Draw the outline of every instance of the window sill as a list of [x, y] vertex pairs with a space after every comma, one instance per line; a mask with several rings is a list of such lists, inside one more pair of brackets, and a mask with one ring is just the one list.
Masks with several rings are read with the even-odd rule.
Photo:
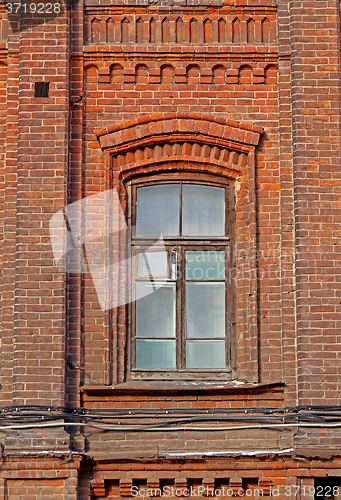
[[199, 381], [186, 381], [182, 380], [174, 381], [155, 380], [151, 381], [131, 380], [112, 386], [84, 386], [80, 389], [82, 393], [119, 394], [149, 394], [156, 392], [165, 394], [174, 393], [186, 393], [190, 392], [211, 393], [244, 393], [284, 392], [284, 383], [280, 381], [269, 383], [247, 383], [239, 381]]

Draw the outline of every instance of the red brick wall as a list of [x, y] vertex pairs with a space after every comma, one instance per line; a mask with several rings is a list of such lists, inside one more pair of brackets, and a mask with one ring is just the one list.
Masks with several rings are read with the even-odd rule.
[[[292, 64], [292, 114], [294, 148], [293, 155], [294, 200], [296, 263], [296, 280], [298, 371], [298, 396], [302, 403], [310, 404], [318, 399], [327, 404], [340, 403], [340, 315], [340, 257], [339, 246], [340, 202], [339, 198], [341, 182], [340, 165], [340, 26], [338, 2], [322, 2], [317, 5], [312, 2], [305, 2], [303, 11], [301, 2], [292, 2], [290, 14], [291, 37], [293, 41]], [[323, 16], [323, 24], [317, 22], [317, 16]]]
[[[53, 213], [64, 206], [67, 201], [68, 150], [69, 58], [69, 20], [67, 14], [56, 19], [35, 18], [41, 23], [33, 26], [31, 16], [21, 15], [21, 41], [19, 59], [19, 110], [17, 183], [19, 195], [16, 206], [16, 262], [14, 320], [14, 357], [13, 400], [18, 404], [39, 403], [48, 404], [63, 404], [65, 397], [65, 278], [54, 266], [49, 236], [49, 221]], [[48, 98], [34, 97], [35, 82], [50, 81], [50, 93]]]
[[65, 491], [64, 485], [65, 481], [61, 479], [57, 480], [41, 479], [33, 479], [29, 480], [21, 479], [7, 480], [7, 495], [14, 500], [18, 500], [29, 495], [29, 498], [36, 500], [44, 500], [47, 498], [60, 497], [60, 498], [64, 497]]
[[[2, 332], [1, 355], [1, 399], [4, 405], [11, 404], [13, 396], [13, 337], [15, 273], [16, 212], [17, 184], [18, 138], [18, 97], [19, 75], [19, 38], [17, 32], [13, 33], [9, 26], [7, 45], [7, 49], [1, 53], [7, 65], [6, 110], [6, 135], [2, 143], [2, 149], [5, 153], [3, 174], [4, 178], [1, 195], [3, 202], [3, 236], [2, 259], [2, 280], [1, 284], [2, 294]], [[12, 26], [16, 27], [19, 20], [19, 16], [12, 15]], [[2, 19], [5, 15], [2, 8]], [[2, 25], [6, 24], [3, 20]]]
[[[70, 204], [82, 198], [83, 194], [83, 153], [84, 149], [83, 138], [83, 123], [85, 119], [82, 105], [72, 103], [79, 100], [83, 90], [83, 75], [84, 71], [83, 64], [83, 5], [80, 1], [74, 7], [71, 13], [71, 24], [73, 56], [71, 60], [70, 73], [70, 89], [71, 105], [70, 121], [71, 125], [70, 134], [70, 163], [69, 167], [70, 177], [68, 199]], [[81, 368], [82, 362], [80, 333], [82, 329], [82, 305], [81, 301], [82, 291], [82, 280], [80, 276], [69, 274], [68, 289], [74, 292], [70, 299], [67, 316], [67, 327], [68, 333], [67, 340], [66, 371], [67, 387], [66, 400], [68, 405], [79, 407], [80, 403], [79, 386], [81, 382]]]
[[[94, 498], [105, 494], [108, 499], [130, 497], [131, 486], [146, 490], [150, 488], [165, 487], [176, 490], [203, 487], [216, 489], [225, 488], [225, 492], [229, 491], [225, 497], [258, 498], [294, 498], [297, 491], [304, 498], [311, 498], [314, 494], [314, 478], [326, 477], [339, 479], [338, 469], [340, 462], [336, 460], [324, 460], [312, 458], [308, 468], [302, 461], [304, 455], [297, 458], [288, 456], [274, 458], [269, 456], [261, 458], [247, 457], [240, 458], [237, 463], [236, 458], [198, 460], [194, 463], [184, 459], [182, 464], [171, 460], [165, 464], [150, 460], [148, 463], [138, 463], [133, 461], [125, 463], [98, 463], [93, 471], [93, 478], [90, 482]], [[83, 499], [89, 498], [84, 486], [84, 495], [79, 498]], [[169, 498], [177, 498], [175, 494]], [[81, 484], [86, 484], [84, 478]], [[257, 488], [263, 492], [257, 493]]]
[[[275, 408], [300, 404], [340, 404], [340, 198], [340, 25], [338, 1], [283, 0], [213, 1], [208, 5], [146, 5], [103, 4], [90, 0], [84, 5], [80, 2], [57, 18], [37, 19], [21, 15], [21, 33], [17, 31], [18, 15], [7, 25], [5, 6], [0, 4], [0, 242], [1, 271], [1, 369], [0, 406], [28, 404], [129, 409], [263, 407]], [[265, 128], [255, 152], [255, 170], [241, 169], [237, 185], [237, 219], [240, 228], [252, 224], [257, 253], [257, 281], [250, 282], [251, 300], [239, 296], [239, 379], [262, 384], [256, 388], [222, 392], [166, 391], [110, 390], [110, 385], [125, 380], [125, 310], [102, 312], [90, 274], [67, 276], [54, 266], [48, 226], [51, 216], [67, 204], [118, 185], [124, 208], [123, 167], [102, 150], [95, 130], [156, 113], [181, 113], [233, 120]], [[245, 431], [231, 437], [230, 433], [171, 433], [166, 431], [153, 434], [86, 432], [85, 456], [77, 495], [82, 499], [104, 492], [110, 499], [122, 495], [120, 481], [132, 481], [132, 471], [143, 470], [140, 480], [155, 479], [155, 471], [179, 471], [182, 465], [161, 459], [156, 465], [116, 463], [113, 457], [105, 470], [98, 455], [119, 451], [122, 462], [135, 447], [161, 450], [193, 450], [302, 447], [315, 449], [340, 448], [340, 432], [315, 428], [289, 433], [274, 431]], [[4, 467], [0, 475], [0, 498], [76, 497], [76, 471], [59, 476], [65, 459], [19, 459], [11, 456], [30, 449], [33, 456], [53, 442], [52, 451], [67, 454], [68, 438], [37, 432], [39, 444], [33, 452], [34, 433], [23, 447], [22, 435], [7, 435]], [[278, 459], [228, 459], [215, 463], [194, 461], [183, 465], [196, 479], [211, 478], [212, 470], [230, 470], [228, 477], [243, 481], [271, 477], [275, 485], [311, 483], [314, 476], [337, 475], [338, 460]], [[34, 98], [34, 82], [50, 81], [49, 99]], [[252, 198], [253, 213], [246, 211], [248, 197]], [[34, 462], [36, 468], [22, 474], [22, 469]], [[254, 183], [255, 191], [245, 189], [246, 180]], [[53, 462], [54, 474], [48, 474], [48, 464]], [[92, 470], [86, 456], [95, 457]], [[183, 471], [171, 479], [185, 479]], [[93, 387], [81, 392], [82, 385]]]
[[280, 183], [281, 187], [280, 196], [281, 218], [281, 242], [283, 258], [281, 260], [281, 296], [280, 300], [282, 329], [282, 352], [284, 379], [286, 383], [285, 391], [287, 404], [297, 405], [297, 360], [296, 337], [296, 304], [295, 299], [296, 283], [294, 271], [295, 261], [295, 235], [294, 212], [292, 149], [292, 117], [291, 82], [290, 41], [290, 29], [289, 6], [287, 2], [278, 2], [278, 35], [279, 67], [278, 95], [279, 99], [279, 138]]
[[[0, 131], [1, 143], [5, 145], [6, 137], [6, 125], [7, 83], [7, 65], [5, 61], [0, 61], [0, 104], [1, 108], [0, 115]], [[0, 172], [1, 170], [0, 179], [0, 215], [2, 222], [4, 219], [4, 199], [5, 177], [5, 148], [2, 148], [0, 155]], [[2, 278], [3, 260], [3, 250], [4, 238], [3, 225], [2, 223], [0, 233], [0, 272]], [[0, 288], [0, 301], [1, 305], [0, 312], [0, 325], [2, 322], [2, 288]], [[0, 341], [0, 353], [1, 351], [1, 339]]]
[[[277, 457], [271, 455], [264, 457], [244, 457], [236, 459], [232, 456], [194, 460], [182, 459], [180, 463], [170, 458], [163, 463], [156, 460], [148, 460], [143, 463], [128, 459], [123, 463], [117, 460], [107, 461], [99, 461], [96, 465], [85, 464], [78, 483], [77, 476], [80, 461], [76, 460], [74, 465], [60, 461], [52, 457], [41, 460], [33, 459], [29, 462], [20, 459], [7, 461], [2, 469], [0, 479], [0, 498], [18, 500], [26, 496], [32, 500], [62, 498], [69, 500], [86, 500], [97, 497], [108, 498], [126, 498], [131, 496], [131, 486], [137, 486], [143, 489], [160, 487], [179, 488], [196, 488], [200, 487], [234, 489], [233, 493], [238, 493], [242, 487], [245, 493], [241, 498], [258, 498], [273, 496], [281, 499], [294, 497], [294, 492], [300, 491], [301, 497], [311, 498], [314, 485], [314, 478], [327, 478], [340, 480], [339, 472], [340, 462], [337, 458], [319, 458], [298, 453], [292, 456], [288, 454]], [[257, 492], [258, 488], [263, 490], [263, 495], [254, 497], [253, 491]], [[309, 459], [309, 465], [305, 462]]]
[[[249, 46], [250, 52], [259, 54], [251, 58], [243, 55], [239, 49], [235, 47], [233, 56], [229, 53], [230, 48], [223, 45], [219, 48], [202, 46], [192, 62], [192, 46], [182, 46], [182, 57], [167, 54], [167, 46], [161, 46], [164, 53], [161, 61], [156, 56], [158, 47], [150, 44], [147, 56], [133, 45], [124, 47], [90, 46], [86, 47], [85, 93], [87, 93], [85, 107], [85, 129], [87, 144], [84, 157], [85, 167], [84, 194], [90, 195], [106, 187], [105, 171], [99, 166], [103, 164], [103, 156], [93, 132], [96, 127], [109, 125], [118, 120], [127, 120], [136, 116], [158, 111], [209, 112], [218, 117], [226, 117], [265, 127], [266, 131], [257, 152], [256, 175], [259, 210], [258, 223], [261, 274], [261, 289], [259, 342], [262, 347], [260, 363], [262, 380], [280, 380], [282, 376], [280, 353], [281, 345], [281, 323], [276, 298], [279, 294], [278, 264], [280, 252], [278, 147], [277, 123], [278, 119], [276, 55], [275, 47], [271, 46], [261, 50], [258, 46]], [[105, 357], [93, 354], [104, 351], [105, 319], [97, 305], [91, 280], [85, 280], [84, 311], [84, 383], [102, 384], [103, 380]], [[238, 194], [240, 203], [244, 194], [241, 190]], [[124, 49], [128, 56], [123, 58]], [[278, 339], [273, 338], [276, 330]]]
[[51, 456], [47, 458], [20, 458], [16, 457], [8, 458], [2, 465], [0, 475], [0, 498], [5, 500], [9, 499], [18, 500], [25, 498], [32, 500], [41, 500], [66, 498], [68, 500], [75, 500], [78, 498], [77, 489], [78, 482], [77, 477], [80, 461], [76, 458], [72, 464]]

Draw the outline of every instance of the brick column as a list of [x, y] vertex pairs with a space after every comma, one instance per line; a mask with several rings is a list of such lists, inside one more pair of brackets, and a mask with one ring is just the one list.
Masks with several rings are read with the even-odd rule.
[[281, 217], [281, 279], [282, 295], [281, 304], [283, 368], [285, 384], [285, 395], [286, 405], [296, 406], [297, 402], [297, 375], [296, 314], [295, 291], [296, 287], [294, 270], [295, 258], [294, 206], [293, 195], [293, 170], [292, 147], [292, 106], [291, 83], [290, 50], [290, 29], [289, 6], [288, 1], [278, 2], [278, 39], [279, 61], [278, 80], [279, 96], [279, 116], [280, 178], [281, 186], [280, 195]]
[[[70, 119], [70, 154], [69, 203], [75, 203], [83, 197], [83, 177], [83, 132], [85, 92], [84, 88], [83, 59], [83, 19], [84, 9], [83, 2], [78, 2], [72, 9], [71, 17], [72, 37], [71, 74], [70, 78], [71, 84], [70, 94], [73, 100]], [[81, 406], [79, 388], [81, 384], [82, 359], [81, 352], [82, 312], [81, 298], [82, 294], [82, 275], [78, 274], [68, 274], [68, 302], [69, 306], [67, 312], [68, 329], [67, 352], [67, 370], [66, 374], [67, 392], [66, 397], [67, 405], [77, 407]]]
[[[16, 261], [14, 325], [14, 353], [13, 404], [65, 405], [65, 360], [66, 326], [65, 310], [66, 296], [66, 276], [55, 267], [49, 235], [49, 219], [67, 203], [69, 112], [70, 13], [63, 8], [58, 16], [44, 17], [36, 14], [31, 17], [22, 13], [20, 38], [19, 85], [19, 138]], [[49, 82], [50, 88], [49, 98], [35, 97], [35, 82]]]
[[341, 345], [340, 341], [341, 311], [340, 195], [341, 189], [340, 144], [340, 35], [339, 4], [338, 0], [322, 1], [299, 0], [290, 2], [290, 10], [293, 147], [295, 236], [296, 258], [297, 331], [299, 404], [340, 404]]
[[7, 61], [8, 65], [7, 72], [6, 111], [5, 140], [3, 144], [4, 156], [4, 173], [2, 190], [3, 198], [3, 218], [2, 273], [2, 320], [1, 343], [1, 406], [10, 405], [12, 401], [13, 367], [13, 329], [14, 295], [15, 259], [16, 224], [17, 180], [18, 121], [19, 51], [19, 38], [18, 33], [13, 33], [11, 27], [16, 27], [20, 17], [13, 14], [7, 42]]

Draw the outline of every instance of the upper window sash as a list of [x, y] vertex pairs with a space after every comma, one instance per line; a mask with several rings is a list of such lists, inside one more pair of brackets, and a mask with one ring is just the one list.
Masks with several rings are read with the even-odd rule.
[[147, 238], [152, 237], [179, 238], [220, 238], [226, 236], [226, 188], [200, 184], [170, 183], [138, 187], [136, 193], [136, 226], [134, 236]]

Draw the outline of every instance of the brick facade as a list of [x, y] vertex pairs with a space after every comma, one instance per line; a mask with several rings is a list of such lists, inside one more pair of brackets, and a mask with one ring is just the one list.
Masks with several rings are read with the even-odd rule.
[[[0, 3], [0, 223], [1, 287], [0, 386], [1, 426], [11, 425], [0, 432], [0, 499], [77, 499], [134, 497], [136, 488], [138, 499], [159, 496], [180, 498], [199, 487], [194, 497], [295, 498], [314, 498], [314, 488], [340, 487], [341, 434], [337, 412], [340, 401], [341, 339], [340, 174], [340, 8], [338, 0], [213, 0], [209, 1], [89, 0], [67, 4], [39, 4], [42, 13], [30, 13], [24, 5]], [[210, 178], [230, 185], [234, 203], [235, 327], [231, 379], [135, 380], [129, 373], [129, 311], [124, 304], [129, 272], [123, 231], [131, 216], [130, 183], [158, 178]], [[119, 196], [103, 208], [103, 226], [96, 226], [82, 214], [78, 241], [85, 242], [89, 228], [98, 232], [87, 256], [87, 272], [76, 272], [55, 263], [49, 223], [63, 208], [95, 195], [99, 214], [102, 194], [113, 191]], [[121, 260], [115, 270], [98, 271], [98, 280], [112, 306], [103, 309], [91, 265], [96, 264], [96, 246], [105, 241], [107, 223], [110, 227], [110, 243], [100, 255], [103, 270], [115, 251]], [[35, 96], [35, 83], [49, 82], [49, 97]], [[84, 248], [77, 241], [71, 258], [80, 261]]]

